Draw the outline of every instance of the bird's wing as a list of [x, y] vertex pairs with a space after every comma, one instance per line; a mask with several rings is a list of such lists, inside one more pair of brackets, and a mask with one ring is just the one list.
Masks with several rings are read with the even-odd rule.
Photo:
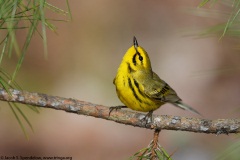
[[155, 73], [153, 71], [153, 79], [145, 87], [145, 94], [151, 98], [162, 101], [162, 102], [166, 102], [173, 103], [181, 100], [177, 95], [176, 93], [166, 82], [159, 78], [159, 76]]
[[182, 109], [187, 110], [188, 110], [197, 114], [201, 115], [198, 111], [189, 106], [181, 101], [181, 100], [178, 96], [176, 92], [164, 81], [159, 78], [157, 74], [153, 72], [153, 80], [151, 84], [148, 89], [148, 87], [146, 87], [145, 93], [151, 98], [162, 101], [163, 102], [170, 103]]

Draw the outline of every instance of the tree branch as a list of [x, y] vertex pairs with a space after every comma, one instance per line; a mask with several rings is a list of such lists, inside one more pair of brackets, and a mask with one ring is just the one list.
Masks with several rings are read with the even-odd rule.
[[190, 118], [177, 116], [165, 115], [153, 115], [153, 120], [154, 122], [150, 125], [146, 125], [145, 121], [141, 121], [145, 114], [128, 110], [122, 110], [112, 111], [109, 117], [109, 107], [79, 100], [70, 98], [66, 98], [39, 93], [34, 93], [12, 89], [9, 90], [10, 94], [4, 89], [0, 89], [0, 100], [4, 101], [13, 102], [31, 105], [44, 108], [50, 108], [58, 110], [62, 110], [67, 112], [95, 117], [113, 121], [115, 122], [133, 126], [150, 129], [167, 130], [176, 130], [201, 133], [224, 134], [236, 133], [240, 133], [240, 119], [221, 119], [211, 120], [196, 118]]

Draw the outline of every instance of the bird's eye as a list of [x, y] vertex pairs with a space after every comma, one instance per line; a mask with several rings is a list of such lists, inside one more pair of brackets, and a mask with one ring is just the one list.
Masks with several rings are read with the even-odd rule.
[[139, 56], [139, 60], [142, 61], [143, 59], [143, 58], [140, 54]]

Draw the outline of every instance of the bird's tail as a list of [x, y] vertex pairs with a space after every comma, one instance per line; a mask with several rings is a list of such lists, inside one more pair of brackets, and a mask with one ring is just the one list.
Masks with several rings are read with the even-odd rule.
[[186, 110], [190, 111], [202, 116], [199, 112], [188, 105], [182, 102], [183, 101], [178, 101], [172, 104], [176, 105], [175, 106], [180, 108]]

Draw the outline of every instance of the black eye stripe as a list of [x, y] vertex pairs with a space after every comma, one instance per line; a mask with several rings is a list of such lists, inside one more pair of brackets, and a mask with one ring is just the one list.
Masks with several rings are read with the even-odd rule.
[[143, 58], [139, 52], [136, 52], [133, 57], [132, 60], [133, 64], [136, 66], [137, 63], [136, 58], [137, 54], [139, 57], [138, 58], [142, 63], [143, 59]]
[[132, 59], [133, 64], [136, 66], [136, 57], [137, 53], [135, 53]]
[[143, 58], [139, 53], [139, 60], [142, 61], [143, 59]]

